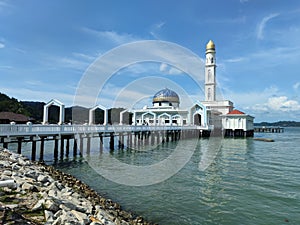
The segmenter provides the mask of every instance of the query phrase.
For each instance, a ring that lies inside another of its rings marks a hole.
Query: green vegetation
[[[12,97],[13,98],[11,98],[4,94],[0,93],[0,112],[12,112],[25,115],[28,116],[30,116],[30,114],[29,112],[23,104],[24,103],[20,102],[16,99]]]
[[[255,126],[264,126],[268,127],[272,126],[279,127],[300,127],[300,122],[292,121],[279,121],[277,122],[271,122],[273,123],[268,122],[254,123]]]

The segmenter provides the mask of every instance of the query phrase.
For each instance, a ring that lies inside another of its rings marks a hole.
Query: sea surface
[[[91,149],[91,156],[71,158],[56,162],[52,162],[51,155],[53,148],[53,143],[47,143],[45,155],[47,163],[55,165],[58,169],[71,174],[82,180],[101,194],[121,204],[125,210],[131,211],[155,223],[166,225],[211,225],[215,224],[232,225],[300,224],[300,128],[285,128],[285,133],[256,133],[255,137],[272,138],[276,142],[268,142],[256,141],[251,138],[244,139],[238,138],[229,138],[223,139],[218,150],[208,148],[210,139],[184,140],[180,146],[183,153],[192,151],[189,147],[196,143],[194,151],[191,158],[182,169],[169,178],[161,182],[145,186],[130,186],[113,182],[105,178],[94,170],[87,162],[88,157],[107,157],[117,159],[125,164],[143,166],[151,165],[161,161],[174,153],[175,149],[179,146],[177,142],[165,143],[142,151],[132,150],[116,150],[112,152],[105,150],[100,155],[97,148]],[[214,151],[213,160],[205,170],[199,169],[199,163],[207,151]],[[30,144],[24,144],[23,149],[23,154],[30,156]],[[130,181],[136,175],[128,173],[122,174],[121,168],[119,173]],[[156,174],[146,173],[145,178],[151,180]],[[15,151],[16,145],[10,145],[9,148]]]

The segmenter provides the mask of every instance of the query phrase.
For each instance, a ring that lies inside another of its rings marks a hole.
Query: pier
[[[254,132],[261,133],[282,133],[284,132],[284,128],[280,127],[254,127]]]
[[[111,151],[117,149],[132,148],[134,149],[149,145],[153,145],[182,139],[206,137],[209,137],[212,128],[207,126],[206,127],[193,125],[177,126],[155,126],[115,125],[37,125],[29,124],[25,125],[13,124],[4,124],[0,126],[0,142],[4,148],[8,148],[8,145],[12,143],[17,143],[17,151],[20,155],[22,152],[22,143],[28,142],[31,143],[31,160],[37,160],[37,142],[40,142],[39,156],[38,160],[42,161],[44,159],[45,145],[46,140],[54,142],[53,147],[53,157],[55,160],[67,157],[71,154],[75,157],[78,155],[90,154],[91,146],[91,142],[93,138],[97,138],[99,142],[99,152],[102,152],[105,147]],[[108,141],[104,143],[104,138],[108,139]],[[86,152],[82,151],[86,148]],[[104,145],[108,142],[107,146]]]

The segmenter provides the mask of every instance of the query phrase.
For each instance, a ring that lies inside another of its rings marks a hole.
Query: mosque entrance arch
[[[108,111],[106,107],[99,105],[97,105],[95,106],[89,110],[89,125],[91,125],[95,124],[95,111],[98,109],[100,109],[104,111],[104,117],[103,121],[104,119],[103,125],[107,125],[108,119]]]
[[[202,124],[202,118],[201,114],[197,113],[194,115],[194,125],[201,126]]]
[[[143,114],[142,115],[142,123],[145,125],[152,125],[156,123],[156,114],[152,112],[147,112]]]
[[[164,113],[158,116],[158,121],[159,125],[170,125],[171,123],[171,115],[168,114],[168,113]]]
[[[44,104],[43,121],[43,125],[48,124],[49,116],[49,108],[53,105],[59,106],[59,119],[58,124],[61,125],[64,123],[65,111],[65,105],[61,102],[55,99],[51,99],[45,106]]]

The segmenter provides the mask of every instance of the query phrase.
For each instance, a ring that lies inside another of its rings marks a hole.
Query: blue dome
[[[153,103],[160,102],[167,102],[180,103],[179,98],[179,97],[176,92],[173,91],[167,88],[166,88],[162,90],[161,90],[154,95],[153,99]]]

